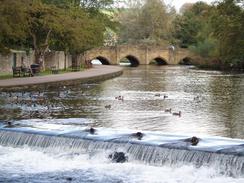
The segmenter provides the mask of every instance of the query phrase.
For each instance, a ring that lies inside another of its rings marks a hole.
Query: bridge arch
[[[120,59],[120,61],[123,60],[127,60],[130,64],[131,67],[138,67],[136,66],[140,65],[139,59],[135,56],[131,55],[128,55]]]
[[[98,56],[92,59],[92,63],[93,61],[94,60],[98,60],[102,63],[100,64],[106,65],[110,65],[110,61],[105,57],[101,56]]]
[[[168,64],[167,60],[161,57],[157,57],[155,58],[150,61],[150,65],[152,63],[158,65],[168,65]]]
[[[183,65],[192,65],[194,62],[192,58],[187,56],[182,58],[181,58],[179,62],[178,63],[178,64]]]
[[[103,64],[107,64],[118,65],[123,58],[126,58],[131,64],[130,66],[146,65],[149,64],[153,59],[155,64],[160,65],[165,65],[167,64],[172,65],[180,64],[182,59],[184,64],[186,63],[185,58],[186,57],[190,57],[194,55],[189,51],[190,50],[178,48],[174,51],[173,55],[169,52],[168,48],[159,46],[153,46],[153,47],[137,45],[116,45],[118,46],[110,47],[104,47],[96,48],[89,50],[84,53],[84,57],[82,59],[83,63],[86,60],[98,59]]]

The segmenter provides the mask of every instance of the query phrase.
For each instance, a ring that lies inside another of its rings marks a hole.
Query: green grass
[[[2,72],[4,73],[0,72],[0,80],[12,78],[13,77],[12,73],[6,73]]]
[[[49,69],[44,71],[43,70],[40,74],[39,72],[39,76],[52,75],[53,75],[51,70]],[[73,72],[71,68],[66,68],[68,69],[59,69],[58,74],[62,74],[66,73]],[[85,69],[81,67],[80,70],[81,71],[83,71]]]

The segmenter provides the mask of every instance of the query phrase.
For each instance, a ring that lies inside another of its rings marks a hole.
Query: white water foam
[[[5,172],[6,175],[10,175],[14,177],[22,177],[27,174],[49,174],[54,172],[58,175],[65,174],[65,172],[72,172],[68,175],[84,181],[85,182],[89,182],[87,177],[94,180],[96,182],[114,182],[113,180],[120,180],[115,182],[147,183],[206,183],[204,182],[213,183],[239,183],[244,182],[244,178],[233,178],[217,174],[214,169],[210,169],[204,167],[197,169],[192,166],[182,166],[172,167],[168,166],[158,167],[150,166],[133,162],[121,164],[110,163],[106,154],[99,154],[91,157],[87,154],[67,154],[63,153],[57,154],[53,154],[49,152],[37,151],[32,150],[26,147],[22,148],[0,147],[0,172]],[[33,176],[33,180],[39,178],[37,177]],[[83,173],[78,174],[76,173],[80,171]],[[56,173],[60,171],[60,174]],[[1,175],[2,178],[5,175]],[[38,180],[34,181],[38,183]],[[30,177],[29,181],[31,181]]]

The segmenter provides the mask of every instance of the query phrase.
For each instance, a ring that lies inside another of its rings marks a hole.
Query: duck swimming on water
[[[170,107],[169,109],[165,109],[165,112],[167,112],[171,113],[172,109]]]
[[[90,129],[85,129],[85,132],[87,132],[93,135],[94,133],[95,135],[96,129],[92,127],[88,128]]]
[[[138,140],[141,140],[144,135],[142,132],[135,132],[137,133],[132,133],[132,137],[136,137]]]
[[[105,108],[107,109],[111,109],[111,105],[109,104],[110,105],[106,105]]]
[[[172,113],[172,115],[181,117],[181,111],[177,112]]]
[[[193,137],[186,139],[185,142],[187,142],[191,143],[192,146],[195,146],[199,143],[200,139],[198,137],[194,136]]]

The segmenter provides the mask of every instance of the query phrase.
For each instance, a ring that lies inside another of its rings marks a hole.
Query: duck
[[[201,100],[200,96],[197,96],[193,98],[193,100],[199,102]]]
[[[144,135],[142,132],[135,132],[137,133],[132,133],[132,137],[136,137],[138,140],[141,140]]]
[[[169,97],[167,95],[166,96],[165,94],[163,98],[165,99]]]
[[[105,108],[107,109],[111,109],[111,105],[109,104],[110,105],[106,105]]]
[[[94,130],[96,129],[91,127],[89,130],[90,135],[91,134],[94,134],[96,130]]]
[[[115,99],[119,100],[124,101],[124,97],[122,96],[116,96]]]
[[[172,109],[170,107],[169,109],[165,109],[165,112],[167,112],[171,113]]]
[[[94,133],[95,135],[96,129],[92,127],[91,128],[84,130],[87,132],[93,135]]]
[[[201,97],[197,96],[193,98],[195,99],[193,100],[197,100]]]
[[[156,97],[160,97],[160,94],[158,93],[155,94]]]
[[[200,140],[201,139],[195,136],[192,137],[187,139],[185,139],[185,142],[191,143],[192,146],[196,146],[198,144]]]
[[[191,144],[192,146],[196,146],[199,142],[199,138],[198,138],[194,136],[191,138]]]
[[[11,121],[7,121],[7,126],[6,124],[5,128],[10,128],[14,127],[14,125]]]
[[[13,126],[12,122],[8,121],[7,123],[8,127],[12,127]]]
[[[181,111],[177,112],[172,113],[172,115],[181,117]]]

